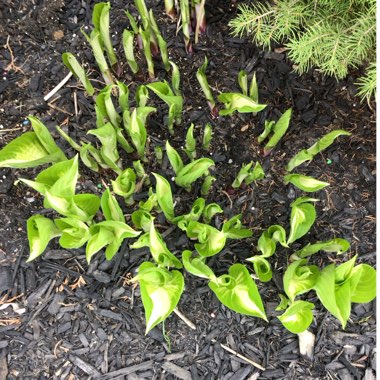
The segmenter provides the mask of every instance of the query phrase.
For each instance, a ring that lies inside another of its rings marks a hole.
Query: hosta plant
[[[299,152],[290,160],[286,166],[286,170],[290,172],[295,168],[305,162],[311,161],[317,154],[324,150],[328,147],[334,142],[337,137],[342,136],[348,136],[352,135],[348,132],[343,130],[334,130],[321,138],[317,142],[307,149],[304,149]]]
[[[181,95],[176,95],[169,84],[165,81],[161,82],[155,82],[147,85],[146,87],[152,91],[162,100],[169,106],[168,125],[169,132],[174,135],[174,130],[173,128],[174,124],[179,125],[182,119],[183,99]],[[179,77],[175,79],[179,84]]]
[[[271,135],[268,141],[264,147],[264,156],[268,155],[279,142],[280,140],[285,134],[289,126],[290,121],[292,113],[292,109],[288,109],[279,119],[277,122],[269,121],[265,121],[264,132],[258,137],[258,142],[261,143],[265,140]]]
[[[198,43],[199,35],[205,32],[206,30],[205,4],[206,0],[181,0],[177,1],[171,0],[165,0],[165,10],[168,16],[174,20],[177,14],[180,15],[181,25],[185,44],[185,48],[188,53],[192,53],[193,50],[191,40],[191,33],[194,32],[194,39],[196,44]]]
[[[196,75],[197,79],[206,98],[211,114],[214,118],[218,116],[218,111],[215,100],[210,87],[207,80],[206,71],[208,64],[208,60],[206,56],[205,55],[205,60],[203,64],[201,65],[197,71]]]
[[[300,259],[290,264],[286,271],[283,279],[285,292],[288,298],[283,301],[280,309],[286,309],[279,319],[288,330],[294,333],[299,333],[306,330],[311,323],[313,318],[311,310],[315,306],[311,303],[295,299],[296,297],[309,291],[314,290],[324,307],[339,320],[344,329],[351,313],[351,303],[366,303],[372,301],[376,295],[376,273],[373,267],[366,264],[355,265],[357,254],[350,260],[337,266],[333,264],[327,266],[321,270],[315,265],[309,265],[308,259]],[[337,244],[335,249],[339,249],[339,244]]]
[[[66,156],[60,148],[56,144],[45,125],[35,117],[29,116],[28,118],[31,123],[33,132],[27,132],[16,138],[0,150],[0,167],[25,168],[29,168],[34,167],[48,163],[54,163],[67,160]]]
[[[255,75],[253,76],[249,90],[248,89],[248,80],[247,75],[244,71],[240,71],[238,77],[238,82],[242,90],[242,93],[222,93],[218,96],[218,100],[223,103],[225,108],[219,111],[219,115],[223,116],[232,114],[236,111],[243,113],[256,113],[261,111],[267,106],[263,104],[259,104],[258,99],[258,88]]]
[[[257,180],[263,179],[265,176],[265,174],[259,162],[256,162],[255,166],[253,168],[253,162],[250,163],[246,165],[243,165],[232,184],[233,189],[234,188],[239,188],[242,184],[243,182],[247,185]]]

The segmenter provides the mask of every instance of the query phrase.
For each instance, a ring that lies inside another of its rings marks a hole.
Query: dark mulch
[[[174,314],[166,321],[166,330],[170,337],[171,350],[158,327],[144,337],[144,317],[138,289],[130,285],[128,280],[142,261],[150,258],[146,250],[129,252],[126,245],[110,263],[99,253],[87,267],[82,249],[72,252],[61,250],[53,243],[41,259],[26,264],[28,249],[25,228],[26,219],[43,208],[40,197],[23,185],[13,186],[14,180],[21,175],[31,177],[38,171],[0,169],[0,293],[13,300],[12,305],[0,311],[0,379],[226,379],[375,379],[375,303],[353,306],[351,318],[345,332],[332,316],[316,303],[315,318],[310,330],[317,336],[313,361],[300,357],[298,338],[284,329],[276,317],[275,309],[282,286],[280,279],[289,253],[280,249],[273,259],[274,280],[259,287],[269,316],[269,323],[234,313],[221,306],[202,280],[186,275],[186,289],[178,309],[196,325],[195,332]],[[214,0],[207,7],[209,29],[192,56],[186,56],[181,39],[175,36],[175,27],[163,15],[163,1],[154,9],[169,44],[172,59],[179,65],[186,101],[184,123],[171,141],[176,146],[182,145],[186,129],[191,121],[202,127],[208,121],[214,126],[214,137],[210,153],[217,164],[216,172],[218,179],[209,200],[220,202],[227,216],[243,211],[245,223],[256,231],[253,239],[229,244],[210,264],[217,273],[224,273],[230,264],[252,255],[259,232],[275,222],[287,226],[290,202],[302,193],[282,183],[285,163],[300,149],[306,147],[330,130],[343,128],[353,133],[350,138],[341,138],[309,165],[300,167],[300,172],[328,181],[331,186],[315,195],[321,200],[317,205],[318,219],[308,236],[293,246],[295,250],[305,242],[341,237],[348,239],[352,246],[349,256],[358,253],[360,262],[375,263],[375,114],[355,97],[357,72],[340,82],[321,76],[317,70],[301,76],[296,75],[284,52],[263,52],[245,40],[233,38],[228,34],[227,24],[236,11],[230,3]],[[0,0],[0,146],[30,128],[24,117],[31,114],[39,116],[53,130],[55,124],[67,125],[72,137],[79,138],[94,125],[91,103],[72,79],[48,105],[42,98],[68,73],[59,59],[62,52],[69,51],[78,54],[84,62],[92,59],[79,28],[90,25],[92,5],[90,1],[16,1]],[[206,55],[210,62],[208,78],[214,91],[237,90],[237,73],[241,69],[257,73],[261,99],[270,106],[256,117],[242,115],[212,120],[194,75]],[[289,107],[294,109],[291,127],[271,156],[264,159],[256,140],[265,118],[276,118]],[[256,185],[233,191],[230,185],[241,164],[259,159],[268,177]],[[113,1],[112,26],[117,42],[127,22],[123,10],[126,2]],[[167,109],[162,105],[149,130],[156,143],[164,143],[167,137],[162,118]],[[82,188],[94,192],[102,181],[109,182],[106,172],[97,176],[84,170],[86,181],[81,182]],[[178,231],[166,230],[168,246],[176,253],[189,243]],[[264,367],[263,371],[226,351],[221,343]],[[181,192],[181,208],[186,209],[195,195]],[[319,264],[342,260],[333,255],[319,255]],[[145,78],[133,78],[127,73],[124,79],[134,87]],[[79,115],[75,116],[73,101],[74,92],[78,98]],[[152,163],[150,169],[162,171]],[[158,68],[158,77],[165,74]]]

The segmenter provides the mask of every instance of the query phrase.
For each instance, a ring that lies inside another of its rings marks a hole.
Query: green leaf
[[[138,118],[137,109],[134,109],[131,116],[131,120],[130,125],[126,126],[128,134],[130,135],[132,142],[136,149],[140,158],[144,157],[145,153],[145,148],[147,136],[147,132],[143,121],[139,116]]]
[[[135,94],[135,98],[138,105],[138,107],[145,107],[149,98],[149,93],[148,89],[145,85],[142,85],[138,86],[136,91]]]
[[[225,233],[226,237],[230,239],[238,239],[247,238],[251,237],[253,233],[250,229],[244,227],[241,222],[241,214],[238,214],[230,219],[224,223],[222,229],[223,233]]]
[[[145,232],[148,232],[150,228],[152,222],[154,218],[152,216],[148,211],[140,209],[133,212],[131,216],[132,221],[134,225],[137,229],[141,229]]]
[[[248,176],[244,179],[245,184],[248,185],[254,181],[259,180],[265,178],[265,174],[261,165],[259,162],[256,162],[256,163],[253,169],[249,172]]]
[[[291,332],[295,334],[300,333],[304,331],[309,327],[312,322],[313,318],[312,309],[314,308],[314,304],[306,301],[298,300],[290,305],[286,311],[280,316],[278,318],[284,326],[286,328]]]
[[[91,226],[90,231],[91,237],[87,243],[86,252],[86,258],[89,263],[92,256],[101,249],[107,246],[105,254],[107,260],[111,260],[119,249],[124,239],[137,237],[141,232],[136,231],[123,222],[111,220],[107,220]]]
[[[276,309],[274,310],[279,311],[287,309],[288,306],[290,306],[290,302],[288,298],[284,295],[283,294],[279,294],[280,299],[280,303],[276,308]]]
[[[149,18],[149,14],[144,0],[134,0],[134,3],[140,15],[143,25],[144,29],[148,29],[150,27]]]
[[[182,260],[184,267],[187,271],[195,276],[211,280],[212,281],[216,281],[216,277],[210,267],[206,265],[204,257],[198,257],[192,258],[193,253],[188,250],[182,251]]]
[[[215,183],[216,179],[216,178],[210,175],[208,175],[204,180],[201,186],[201,195],[203,196],[207,196],[214,181]]]
[[[61,197],[51,194],[49,190],[46,190],[45,197],[46,197],[45,201],[49,206],[62,215],[71,218],[75,218],[84,222],[89,221],[92,219],[98,210],[100,205],[100,201],[99,197],[93,194],[77,194],[73,196],[65,197]]]
[[[114,127],[119,127],[122,119],[118,112],[117,112],[112,100],[111,96],[112,92],[116,87],[115,85],[108,85],[99,92],[96,98],[96,104],[101,113],[108,118],[108,119]]]
[[[146,106],[144,107],[137,107],[136,109],[137,113],[137,117],[141,120],[144,125],[146,124],[148,116],[150,115],[150,113],[156,112],[157,109],[153,107],[150,107]]]
[[[151,36],[150,29],[146,30],[143,30],[140,26],[139,30],[139,34],[141,37],[142,42],[143,46],[143,50],[146,61],[147,62],[148,72],[150,80],[154,80],[155,78],[154,64],[153,62],[151,48]]]
[[[57,219],[54,221],[56,225],[62,233],[59,242],[60,246],[66,249],[74,249],[82,247],[88,240],[90,236],[89,229],[87,225],[79,220],[72,218],[64,218],[60,219]]]
[[[113,48],[110,36],[109,17],[109,12],[111,7],[109,2],[105,3],[98,3],[94,6],[93,13],[93,23],[95,27],[100,33],[102,42],[103,42],[111,66],[114,66],[118,61]]]
[[[241,70],[238,75],[238,81],[240,88],[241,86],[242,93],[246,96],[248,96],[248,84],[247,73],[243,70]]]
[[[212,115],[217,117],[217,110],[215,101],[206,76],[206,71],[208,64],[208,60],[206,56],[205,55],[205,60],[204,62],[197,71],[196,76],[198,81],[205,96]]]
[[[205,150],[209,150],[212,137],[212,128],[210,124],[208,123],[207,123],[204,128],[204,130],[202,142],[202,148]]]
[[[318,180],[312,177],[299,174],[289,174],[284,176],[285,185],[286,184],[290,182],[291,183],[298,188],[306,192],[313,192],[318,191],[324,188],[329,185],[329,183],[321,181]]]
[[[66,52],[62,54],[62,60],[65,65],[75,76],[82,84],[85,88],[85,89],[90,96],[93,96],[95,91],[92,85],[83,68],[79,63],[73,54]]]
[[[313,157],[328,147],[334,142],[336,138],[343,135],[348,136],[352,134],[348,132],[343,130],[336,130],[327,134],[320,139],[313,145],[309,148],[299,152],[290,160],[286,166],[286,170],[290,172],[296,167],[300,165],[306,161],[312,161]]]
[[[223,93],[218,96],[219,101],[224,104],[225,108],[219,111],[219,115],[226,116],[224,115],[229,115],[237,111],[241,113],[250,113],[254,112],[256,113],[262,111],[267,106],[265,105],[257,103],[249,97],[242,94],[236,93]]]
[[[150,27],[152,30],[157,41],[160,52],[160,53],[164,67],[167,72],[170,68],[168,51],[167,48],[167,44],[162,35],[160,31],[154,16],[153,11],[154,10],[150,9],[149,14],[149,21]]]
[[[29,248],[30,252],[27,262],[29,262],[35,259],[43,253],[47,246],[50,240],[56,237],[61,235],[61,231],[56,227],[53,221],[40,215],[34,215],[27,220],[27,234],[29,242]]]
[[[77,144],[71,137],[58,126],[56,126],[57,131],[58,131],[62,138],[64,138],[69,144],[72,148],[79,152],[81,149],[81,145]]]
[[[196,141],[193,135],[194,124],[192,123],[190,127],[187,132],[186,136],[185,151],[187,154],[190,160],[194,160],[196,157]]]
[[[135,74],[139,71],[139,67],[135,59],[134,54],[134,33],[126,29],[123,31],[123,35],[122,40],[124,52],[129,66],[134,74]]]
[[[264,256],[255,256],[246,260],[249,261],[253,263],[254,270],[260,281],[265,282],[269,282],[272,278],[272,272],[270,263],[268,262]]]
[[[149,247],[153,258],[157,263],[161,267],[169,267],[182,268],[182,263],[170,252],[162,238],[160,234],[156,230],[154,226],[153,220],[152,219],[149,234]]]
[[[131,27],[133,31],[133,33],[137,35],[139,32],[138,26],[134,18],[127,9],[126,11],[125,9],[125,14],[126,14],[129,20]]]
[[[176,150],[170,145],[169,141],[167,141],[166,144],[166,150],[171,166],[172,166],[175,173],[178,174],[178,173],[184,166],[183,162],[180,156]]]
[[[189,238],[196,239],[200,242],[194,245],[196,250],[201,256],[206,257],[212,256],[217,254],[224,248],[227,238],[225,233],[209,225],[203,224],[196,221],[189,221],[186,227],[186,233]]]
[[[125,83],[118,81],[117,80],[117,85],[119,93],[119,97],[118,99],[119,105],[123,113],[125,110],[129,110],[129,88]]]
[[[269,234],[273,241],[278,242],[284,247],[288,247],[286,240],[286,232],[282,226],[278,225],[272,225],[267,230]]]
[[[45,196],[47,191],[48,191],[55,196],[60,197],[70,197],[74,195],[78,176],[78,158],[76,156],[69,160],[57,163],[39,173],[35,181],[20,179],[23,182]],[[44,208],[50,208],[51,206],[45,198],[44,203]]]
[[[136,174],[132,168],[128,168],[121,172],[115,181],[111,181],[113,190],[117,195],[124,197],[127,204],[133,204],[133,194],[135,193],[136,185]]]
[[[341,308],[337,301],[336,294],[335,269],[335,265],[331,264],[322,270],[314,287],[318,297],[325,308],[341,322],[343,329],[345,326],[348,318],[347,314],[347,307],[343,306],[345,310],[341,310]],[[339,296],[342,296],[345,291],[350,293],[350,285],[348,280],[345,284],[343,289],[339,292]],[[346,298],[348,301],[349,306],[351,294],[346,294]]]
[[[99,163],[102,167],[103,166],[102,157],[101,159],[100,152],[89,143],[88,144],[84,144],[81,148],[79,153],[82,161],[87,167],[96,172],[99,170]]]
[[[152,188],[149,188],[149,197],[144,203],[143,201],[139,202],[139,206],[142,210],[150,212],[153,208],[157,206],[158,202],[157,201],[157,196],[152,190]]]
[[[177,185],[183,187],[187,190],[190,191],[192,183],[193,183],[207,172],[210,167],[214,165],[214,161],[210,159],[206,158],[200,158],[188,164],[181,169],[177,174],[175,181]]]
[[[174,212],[174,205],[173,201],[171,188],[169,182],[163,177],[155,173],[152,173],[156,179],[156,194],[158,203],[165,216],[167,220],[172,221],[175,215]]]
[[[259,135],[258,139],[258,143],[261,144],[269,135],[272,131],[274,127],[275,123],[276,122],[272,121],[265,120],[264,127],[264,131]]]
[[[49,131],[45,125],[39,120],[33,116],[28,116],[28,118],[31,123],[31,125],[38,138],[40,142],[49,154],[55,158],[53,162],[64,161],[68,160],[63,152],[56,144]]]
[[[91,236],[87,243],[86,248],[86,259],[88,263],[90,263],[92,256],[101,250],[101,249],[110,244],[114,241],[114,234],[109,230],[105,228],[100,228],[96,227],[97,231],[96,230],[91,232]]]
[[[175,95],[181,96],[180,85],[180,73],[178,67],[174,62],[170,61],[169,62],[172,68],[172,77],[171,84]]]
[[[111,193],[109,188],[107,188],[102,195],[101,200],[101,205],[102,211],[106,220],[113,221],[125,222],[125,220],[123,212],[118,203],[116,199]]]
[[[375,269],[370,266],[366,264],[361,264],[353,268],[352,275],[351,274],[352,281],[356,283],[356,285],[353,290],[351,294],[351,301],[358,303],[364,303],[371,302],[376,296],[376,273]]]
[[[219,213],[223,213],[223,209],[216,203],[211,203],[207,205],[206,205],[203,211],[203,214],[202,214],[204,222],[207,224],[209,224],[214,215],[218,214]]]
[[[139,179],[143,180],[144,184],[149,185],[150,185],[150,182],[149,177],[145,171],[145,170],[140,160],[136,160],[138,161],[133,161],[133,166],[137,176]]]
[[[86,40],[90,43],[93,53],[96,62],[101,72],[106,85],[113,84],[114,80],[111,72],[109,68],[105,57],[103,51],[103,44],[102,39],[100,33],[97,29],[94,29],[89,36],[81,29],[82,34],[85,36]]]
[[[265,155],[269,154],[274,147],[275,147],[286,132],[289,126],[290,120],[292,113],[292,109],[288,109],[280,118],[276,123],[273,128],[272,130],[273,134],[264,148],[264,155]]]
[[[320,251],[331,252],[337,253],[338,255],[344,253],[350,248],[350,244],[347,240],[339,238],[335,238],[327,241],[322,242],[318,242],[313,244],[308,243],[307,245],[300,250],[294,253],[294,257],[303,258],[310,256]]]
[[[264,309],[261,298],[256,285],[245,266],[241,264],[234,264],[229,269],[229,274],[218,277],[217,281],[210,282],[209,286],[216,295],[219,300],[226,306],[232,310],[241,314],[253,316],[261,318],[267,321],[266,315]]]
[[[118,165],[119,155],[117,148],[117,137],[115,129],[111,123],[106,123],[103,127],[88,131],[87,133],[94,135],[99,139],[102,145],[100,151],[102,159],[109,167],[117,173],[121,173],[121,169]]]
[[[289,265],[285,272],[283,279],[284,287],[285,292],[289,298],[292,303],[296,296],[307,292],[312,289],[315,285],[318,279],[319,275],[319,271],[318,267],[314,265],[306,266],[307,260],[303,259],[295,262]]]
[[[67,160],[67,159],[62,151],[55,143],[48,130],[39,120],[31,116],[29,118],[34,132],[27,132],[13,140],[0,150],[0,167],[25,168],[29,168],[34,167],[48,163],[54,163]]]
[[[266,258],[271,256],[275,253],[276,247],[276,242],[271,238],[270,234],[266,231],[264,231],[260,236],[258,243],[257,249],[262,253],[262,257]]]
[[[169,106],[169,118],[168,127],[171,134],[173,134],[173,123],[180,124],[182,116],[183,100],[182,96],[175,95],[167,82],[163,81],[164,82],[156,82],[146,85],[151,90],[162,100]]]
[[[254,101],[257,103],[259,102],[258,87],[256,77],[256,73],[254,73],[252,79],[249,91],[249,97]]]
[[[175,223],[183,230],[186,230],[188,222],[191,221],[198,221],[200,218],[202,214],[205,207],[205,199],[200,197],[195,200],[189,213],[177,217],[172,221]]]
[[[250,163],[246,165],[243,165],[232,184],[232,187],[235,188],[239,188],[243,182],[245,178],[249,175],[251,167],[252,167],[253,163],[253,162]]]
[[[287,243],[289,245],[303,236],[309,231],[314,222],[316,218],[316,212],[315,207],[310,203],[306,203],[312,199],[310,198],[299,198],[291,204],[292,207],[290,221],[290,231]]]
[[[270,257],[275,253],[276,247],[276,243],[279,242],[282,246],[287,247],[286,238],[286,233],[283,227],[279,225],[272,225],[265,231],[261,235],[258,241],[257,249],[262,253],[261,257],[266,258]]]
[[[171,271],[171,272],[163,268],[158,268],[153,263],[145,262],[140,265],[138,275],[133,279],[139,281],[142,300],[144,306],[146,319],[146,334],[161,322],[163,322],[172,312],[176,308],[184,288],[184,280],[182,274],[175,270]]]
[[[246,185],[248,185],[254,181],[261,179],[265,177],[265,174],[263,170],[261,165],[257,162],[252,170],[253,162],[250,163],[246,165],[243,164],[243,165],[232,184],[233,189],[234,188],[239,188],[243,182],[244,181]]]

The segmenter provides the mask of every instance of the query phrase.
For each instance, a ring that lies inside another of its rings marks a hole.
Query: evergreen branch
[[[372,61],[374,62],[371,62],[366,71],[365,75],[358,80],[357,84],[359,88],[357,95],[361,98],[362,102],[365,99],[369,100],[371,97],[375,96],[376,99],[376,77],[377,79],[376,70],[376,61]]]

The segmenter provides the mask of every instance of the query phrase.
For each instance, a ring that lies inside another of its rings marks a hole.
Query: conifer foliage
[[[313,66],[317,67],[325,74],[341,79],[345,77],[350,69],[369,64],[366,74],[358,82],[360,89],[359,96],[369,98],[375,93],[376,83],[376,0],[274,0],[272,1],[257,1],[247,4],[240,4],[238,16],[229,23],[233,34],[237,36],[251,36],[256,44],[270,49],[272,42],[284,43],[289,50],[289,56],[297,66],[297,72],[303,73]]]

